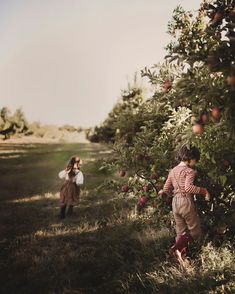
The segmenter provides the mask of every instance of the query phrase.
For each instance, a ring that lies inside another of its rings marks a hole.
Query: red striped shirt
[[[197,186],[194,185],[194,181],[195,179],[196,173],[193,169],[189,167],[183,162],[179,164],[170,171],[167,179],[164,186],[163,191],[167,193],[173,190],[174,195],[175,194],[180,193],[201,194],[200,193],[201,188]]]

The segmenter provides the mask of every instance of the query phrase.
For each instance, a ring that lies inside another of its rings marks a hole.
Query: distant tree
[[[12,118],[12,119],[15,124],[16,128],[16,132],[19,133],[23,133],[27,131],[28,129],[28,123],[22,110],[22,108],[21,110],[20,108],[16,110]]]
[[[12,135],[16,133],[26,133],[28,130],[28,124],[24,114],[22,110],[21,109],[17,109],[14,114],[14,115],[11,116],[11,112],[8,107],[4,107],[0,109],[0,134],[4,136],[4,140],[8,138]]]
[[[59,128],[59,130],[64,131],[64,130],[70,132],[74,132],[78,131],[77,128],[72,125],[68,124],[67,124],[63,125],[63,126]]]

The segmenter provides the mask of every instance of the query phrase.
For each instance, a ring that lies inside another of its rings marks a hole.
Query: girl
[[[80,193],[80,187],[84,182],[84,177],[82,172],[80,169],[82,162],[80,158],[76,156],[73,156],[69,161],[69,162],[66,168],[59,173],[59,178],[64,179],[66,180],[64,184],[62,186],[60,190],[60,202],[61,204],[59,217],[62,219],[65,218],[66,207],[68,207],[67,212],[67,216],[68,216],[72,215],[73,211],[73,206],[77,204],[78,204]]]
[[[162,192],[160,193],[170,193],[173,189],[173,195],[172,208],[176,226],[176,241],[175,245],[171,247],[169,252],[171,256],[177,257],[177,258],[182,260],[181,253],[187,249],[188,244],[195,240],[200,239],[202,234],[199,216],[198,216],[193,198],[193,194],[201,194],[205,196],[208,201],[210,197],[207,189],[195,186],[193,183],[197,172],[193,169],[200,158],[200,151],[195,147],[183,145],[179,152],[179,158],[181,162],[170,171]]]

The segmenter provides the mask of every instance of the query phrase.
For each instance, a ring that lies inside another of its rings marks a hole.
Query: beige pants
[[[180,236],[183,232],[188,231],[193,238],[194,240],[201,238],[202,234],[201,226],[200,221],[195,205],[193,198],[193,196],[189,194],[184,195],[186,196],[180,194],[176,194],[173,198],[172,206],[174,218],[176,223],[176,240],[178,240]]]

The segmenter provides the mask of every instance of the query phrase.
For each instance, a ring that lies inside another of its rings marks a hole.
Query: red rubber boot
[[[184,232],[177,241],[176,244],[171,247],[169,251],[170,256],[177,258],[178,260],[182,260],[184,255],[185,256],[186,256],[188,244],[193,242],[193,239],[189,233]]]

